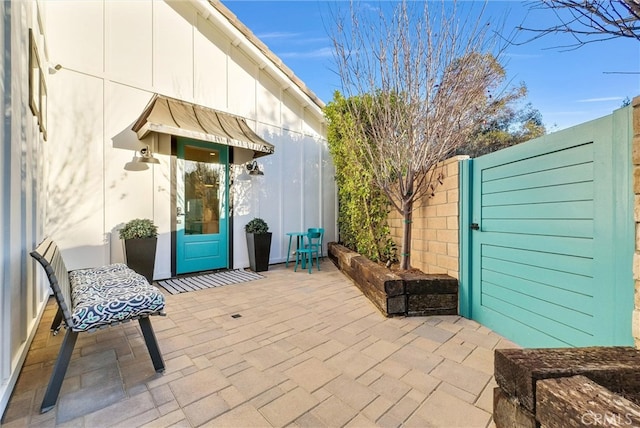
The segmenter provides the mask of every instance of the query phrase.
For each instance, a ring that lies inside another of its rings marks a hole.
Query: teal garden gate
[[[631,156],[631,108],[623,108],[608,116],[510,148],[463,162],[460,173],[460,252],[460,314],[483,324],[520,345],[527,347],[584,346],[597,345],[633,345],[631,327],[634,293],[632,266],[635,240]]]

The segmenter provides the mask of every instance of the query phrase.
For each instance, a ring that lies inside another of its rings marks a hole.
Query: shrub
[[[362,145],[368,143],[359,140],[353,135],[354,121],[347,106],[349,102],[359,103],[358,99],[347,100],[337,91],[333,100],[325,107],[324,112],[328,120],[328,145],[336,171],[335,176],[338,189],[338,222],[340,241],[344,246],[374,261],[393,262],[397,261],[396,248],[391,238],[387,220],[390,209],[390,203],[384,193],[373,184],[372,172],[357,159],[362,155]]]
[[[254,218],[245,225],[245,232],[249,233],[260,234],[264,234],[268,232],[269,228],[267,224],[263,219],[259,218]]]
[[[119,232],[120,239],[127,240],[127,239],[150,238],[157,237],[157,227],[152,220],[148,219],[134,219],[125,224],[125,225]]]

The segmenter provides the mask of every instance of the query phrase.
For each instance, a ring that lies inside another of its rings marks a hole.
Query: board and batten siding
[[[4,118],[0,130],[0,199],[2,206],[0,218],[0,279],[0,390],[0,415],[3,414],[34,335],[49,295],[47,279],[31,259],[28,252],[42,239],[43,230],[45,201],[43,177],[46,164],[42,150],[48,143],[40,129],[38,118],[33,114],[29,106],[29,30],[32,28],[41,66],[46,67],[47,61],[41,24],[43,18],[36,2],[0,2],[0,43],[5,49],[5,54],[0,57],[0,117]],[[46,83],[49,77],[45,68],[41,76]]]
[[[51,162],[49,177],[49,211],[58,210],[60,215],[49,217],[47,226],[72,268],[122,261],[124,257],[117,231],[122,224],[135,217],[152,219],[160,226],[155,279],[170,277],[172,216],[171,207],[172,154],[168,136],[159,135],[142,142],[129,130],[155,92],[244,117],[253,131],[275,146],[275,154],[257,159],[265,175],[246,183],[234,183],[233,238],[233,268],[249,266],[243,226],[253,217],[263,217],[273,233],[271,264],[286,259],[285,233],[316,226],[325,226],[327,242],[336,238],[336,202],[332,163],[327,149],[324,120],[320,108],[265,56],[214,7],[200,2],[128,1],[68,1],[44,2],[50,54],[63,68],[51,78],[50,100],[51,150],[46,153]],[[122,168],[144,144],[150,144],[161,164],[146,171],[130,172]],[[231,172],[239,174],[240,165]]]
[[[153,218],[160,230],[156,277],[170,276],[171,184],[171,149],[164,135],[140,142],[130,128],[155,92],[243,116],[256,132],[276,146],[276,154],[258,160],[266,175],[237,190],[234,218],[234,267],[248,266],[243,226],[253,215],[267,219],[274,233],[271,262],[285,261],[284,232],[323,224],[329,241],[336,238],[336,202],[333,170],[326,146],[323,117],[318,102],[230,22],[218,8],[200,1],[64,1],[46,2],[30,0],[15,2],[0,2],[0,44],[6,48],[0,59],[0,114],[6,119],[0,127],[0,196],[2,203],[0,284],[0,413],[6,406],[49,296],[49,286],[40,268],[29,258],[29,252],[47,235],[58,242],[70,269],[100,265],[123,260],[122,244],[116,233],[121,224],[135,217]],[[42,78],[48,95],[43,118],[35,117],[29,106],[29,31],[34,31]],[[141,172],[124,171],[124,166],[144,144],[150,144],[161,164]]]

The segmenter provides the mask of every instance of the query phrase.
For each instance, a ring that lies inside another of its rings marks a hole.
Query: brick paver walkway
[[[492,426],[493,349],[515,346],[478,323],[455,316],[435,317],[384,318],[350,281],[325,258],[320,272],[294,271],[273,265],[262,280],[176,295],[167,295],[167,317],[151,318],[167,366],[164,375],[155,374],[136,322],[80,336],[55,409],[41,415],[38,411],[63,335],[53,337],[48,330],[56,307],[50,301],[3,419],[3,427],[29,426],[126,427],[210,426],[221,427],[374,427],[483,427]]]

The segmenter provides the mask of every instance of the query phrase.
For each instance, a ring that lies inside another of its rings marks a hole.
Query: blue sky
[[[640,42],[629,39],[619,39],[588,44],[578,49],[566,51],[553,48],[572,42],[565,36],[549,36],[530,43],[508,46],[504,57],[507,79],[515,83],[524,82],[529,92],[523,103],[529,102],[542,113],[544,124],[551,130],[559,130],[609,114],[621,106],[623,99],[640,95],[640,74],[627,74],[631,72],[640,72]],[[330,34],[336,9],[349,7],[347,1],[255,1],[234,0],[222,2],[325,102],[330,102],[334,91],[340,89],[340,81],[335,71]],[[539,28],[556,19],[549,11],[530,11],[526,2],[490,0],[485,17],[492,17],[493,21],[505,22],[504,31],[508,33],[519,24]],[[529,35],[520,33],[515,36],[517,42],[528,39]],[[376,0],[372,5],[381,4]]]

